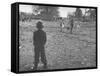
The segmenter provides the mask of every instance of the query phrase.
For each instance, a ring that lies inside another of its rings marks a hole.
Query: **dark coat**
[[[34,32],[33,41],[34,46],[40,46],[40,47],[45,45],[46,41],[46,33],[42,30],[38,30]]]

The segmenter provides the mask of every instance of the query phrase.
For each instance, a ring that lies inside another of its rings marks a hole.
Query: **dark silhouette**
[[[72,18],[70,21],[70,32],[72,35],[73,31],[73,27],[74,23]]]
[[[44,66],[42,67],[47,68],[47,62],[46,58],[44,44],[45,46],[46,40],[46,34],[42,29],[43,27],[42,22],[39,21],[37,24],[37,26],[36,26],[38,30],[34,32],[33,41],[34,39],[33,43],[34,41],[33,45],[34,43],[34,47],[35,59],[34,68],[36,71],[39,61],[40,56],[41,58],[41,60],[44,65]]]

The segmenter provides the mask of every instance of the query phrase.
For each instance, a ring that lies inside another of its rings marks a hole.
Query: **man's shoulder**
[[[37,31],[34,31],[33,33],[34,37],[37,33]]]
[[[37,33],[39,31],[35,31],[32,33]]]
[[[38,31],[34,31],[34,34],[38,33],[42,33],[46,34],[46,32],[42,30],[36,30]]]
[[[44,32],[42,33],[46,35],[46,32],[45,31],[41,31]]]
[[[47,33],[46,32],[42,30],[43,33]]]

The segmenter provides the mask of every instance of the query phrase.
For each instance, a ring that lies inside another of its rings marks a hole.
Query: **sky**
[[[67,17],[68,13],[72,13],[75,12],[76,8],[64,7],[59,7],[59,11],[58,9],[60,17]],[[32,6],[30,5],[20,5],[19,8],[20,13],[21,12],[32,13]],[[83,9],[81,9],[84,15],[85,10]]]

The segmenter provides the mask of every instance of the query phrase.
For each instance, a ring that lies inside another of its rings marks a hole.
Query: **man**
[[[70,21],[70,31],[71,35],[73,33],[73,29],[74,23],[72,18]]]
[[[62,22],[60,22],[61,33],[62,31],[63,33],[63,28],[65,27],[64,24],[63,20]]]
[[[42,22],[38,21],[40,22],[37,22],[37,26],[35,27],[37,27],[37,31],[34,32],[33,40],[34,48],[35,58],[34,69],[37,70],[37,68],[39,61],[40,56],[41,58],[41,60],[44,65],[44,66],[42,67],[47,68],[47,62],[45,52],[45,48],[44,47],[46,43],[46,33],[42,30],[43,26]]]

